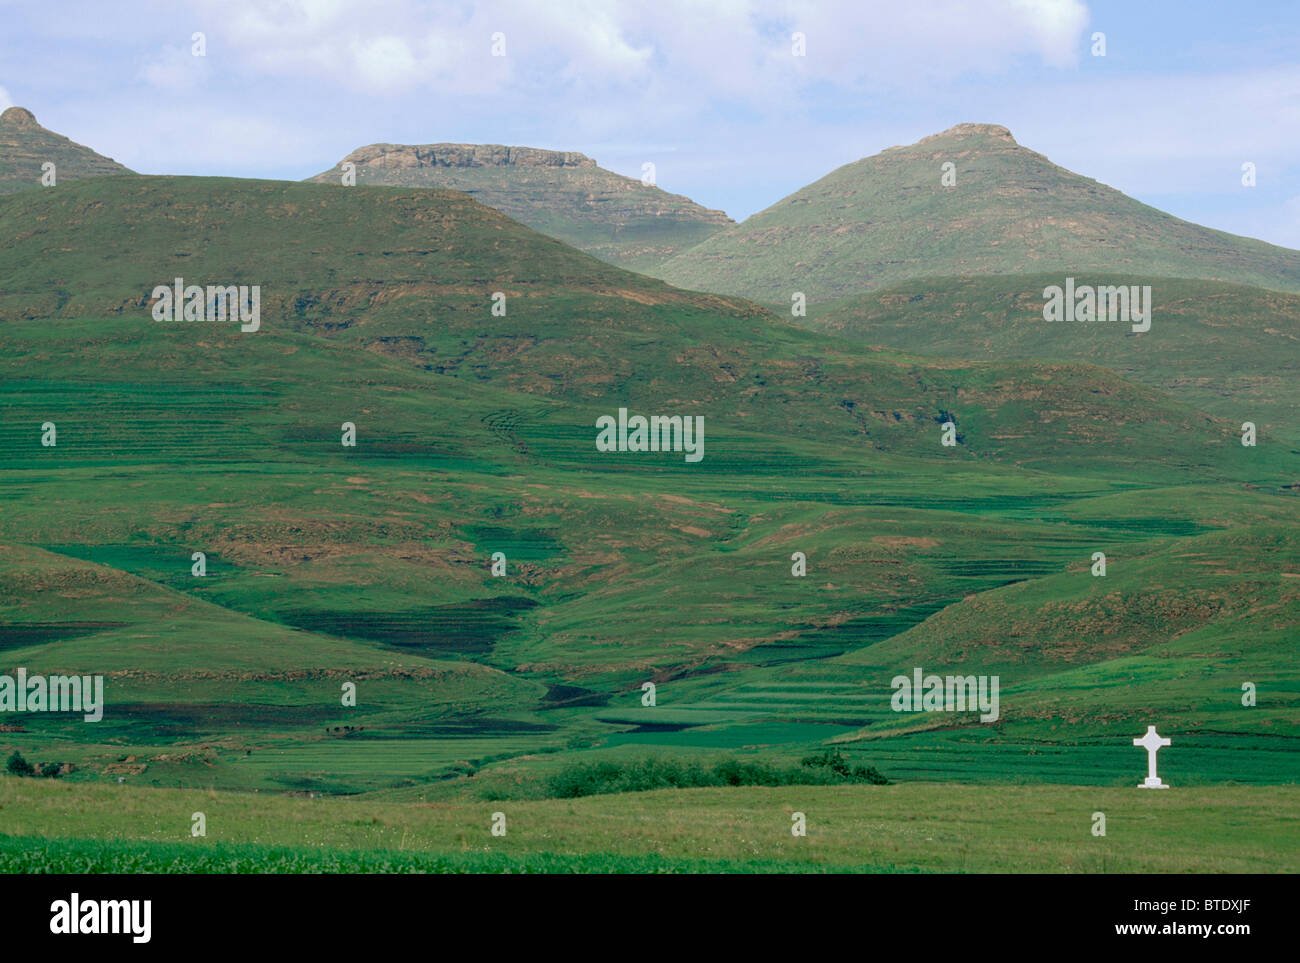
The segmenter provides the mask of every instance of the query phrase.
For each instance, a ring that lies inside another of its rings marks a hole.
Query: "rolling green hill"
[[[341,184],[345,164],[354,164],[357,186],[425,187],[458,190],[532,228],[611,263],[634,270],[647,270],[734,223],[723,212],[706,209],[686,198],[600,168],[592,159],[578,153],[496,145],[435,144],[421,145],[374,144],[355,150],[331,169],[310,179],[320,183]]]
[[[1289,291],[1300,291],[1300,252],[1190,224],[1141,203],[1105,185],[1066,170],[1015,142],[1007,128],[986,124],[962,124],[906,147],[895,147],[840,168],[733,227],[721,231],[651,272],[681,287],[742,296],[766,303],[789,305],[793,292],[803,292],[810,303],[839,299],[917,278],[1056,272],[1062,278],[1088,272],[1121,273],[1140,285],[1161,277],[1203,278]],[[940,183],[945,163],[954,165],[955,185]]]
[[[31,112],[21,107],[10,107],[0,114],[0,194],[42,187],[43,163],[55,163],[56,184],[91,177],[116,174],[131,174],[130,170],[116,162],[39,125]]]

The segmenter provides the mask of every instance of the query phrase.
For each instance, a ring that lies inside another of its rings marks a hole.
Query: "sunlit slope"
[[[1300,539],[1291,498],[1165,491],[1076,498],[1017,518],[892,511],[890,518],[870,508],[821,513],[834,527],[782,526],[779,543],[787,550],[810,549],[807,580],[793,579],[767,537],[736,553],[750,575],[742,587],[703,574],[698,596],[726,599],[733,618],[717,631],[726,642],[703,654],[692,677],[664,680],[663,710],[641,708],[629,697],[604,714],[611,720],[715,727],[723,723],[758,733],[761,719],[814,725],[859,727],[869,739],[911,731],[968,730],[972,739],[1000,739],[1045,738],[1094,735],[1148,716],[1188,730],[1259,733],[1292,740],[1275,748],[1294,749],[1294,726],[1300,718],[1300,688],[1288,641],[1300,619]],[[892,679],[920,667],[926,673],[1001,677],[1002,703],[996,726],[981,726],[973,714],[903,714],[891,710]],[[621,611],[640,610],[653,638],[673,637],[669,622],[643,591]],[[760,643],[746,642],[736,629],[777,610],[790,613],[784,625],[774,618]],[[1241,685],[1250,681],[1263,693],[1253,711],[1243,711]],[[616,585],[584,604],[605,604],[614,620]],[[583,626],[577,601],[551,610]],[[1105,575],[1093,575],[1095,552],[1106,554]],[[1208,526],[1199,535],[1187,519],[1201,514]],[[1171,518],[1152,517],[1160,504],[1170,506]],[[703,637],[710,627],[697,623],[693,635]]]
[[[251,784],[244,775],[214,769],[224,757],[247,760],[253,748],[335,744],[343,728],[384,731],[402,738],[457,725],[467,717],[509,713],[536,706],[546,687],[482,665],[439,659],[254,618],[122,570],[29,546],[0,542],[0,664],[8,675],[24,668],[30,677],[76,674],[102,678],[101,719],[86,723],[83,713],[7,712],[5,742],[30,754],[73,764],[83,777],[146,777],[151,784],[214,780],[229,785]],[[397,768],[378,764],[367,773],[371,782],[386,786],[404,774]],[[313,785],[347,788],[347,774],[317,772]],[[115,562],[130,551],[118,544],[100,555]],[[344,706],[345,685],[354,688],[354,705]],[[135,555],[148,554],[148,545],[136,542]]]
[[[1205,278],[1291,291],[1300,290],[1300,252],[1194,225],[1148,206],[1090,178],[1073,173],[1015,142],[1007,128],[986,124],[962,124],[906,147],[895,147],[844,166],[670,260],[653,272],[677,285],[789,305],[793,292],[803,292],[811,302],[832,300],[921,277],[1105,270],[1132,275],[1135,284],[1157,277]],[[953,186],[943,185],[944,164],[952,164]]]
[[[884,642],[972,595],[1025,579],[1066,578],[1101,548],[1124,558],[1134,545],[1286,520],[1296,498],[1288,489],[1233,486],[1231,499],[1200,487],[1130,504],[1133,477],[1076,478],[982,461],[895,455],[791,436],[766,437],[723,422],[698,466],[671,456],[604,455],[591,446],[594,411],[430,374],[392,358],[307,334],[194,338],[183,328],[151,338],[90,321],[9,324],[4,431],[7,503],[5,539],[127,572],[249,617],[435,658],[468,658],[617,690],[650,673],[831,657]],[[1192,605],[1192,582],[1168,569],[1168,604]],[[491,578],[487,565],[495,550],[509,557],[508,578]],[[190,555],[199,549],[209,555],[206,578],[190,576]],[[809,578],[790,577],[795,551],[809,558]],[[60,379],[23,377],[58,358]],[[344,420],[359,427],[355,450],[340,445]],[[59,620],[24,615],[9,628],[18,637],[35,622]],[[58,446],[39,444],[46,420],[58,426]],[[1043,623],[1036,646],[1072,626]],[[98,610],[67,621],[114,621]],[[1254,566],[1263,557],[1257,547],[1240,556]],[[1154,631],[1175,630],[1179,622],[1156,620]],[[94,344],[93,360],[75,348]],[[1155,585],[1139,580],[1138,597]]]
[[[436,648],[437,622],[407,634],[402,622],[430,621],[441,604],[462,621],[475,613],[453,607],[500,595],[499,609],[479,612],[484,642],[506,633],[525,616],[556,639],[598,637],[620,621],[656,661],[678,658],[648,631],[660,617],[691,643],[748,646],[842,620],[874,604],[922,607],[966,591],[957,582],[933,591],[927,556],[985,556],[993,543],[1002,568],[984,560],[980,573],[994,579],[1047,574],[1086,556],[1093,533],[1029,525],[1037,515],[1050,520],[1079,499],[1134,486],[1136,472],[1090,480],[985,461],[933,444],[916,446],[926,455],[897,455],[827,439],[762,432],[726,416],[707,423],[705,458],[693,466],[676,454],[599,453],[592,443],[597,406],[577,406],[432,374],[388,356],[305,334],[195,335],[197,329],[129,328],[106,322],[10,323],[5,327],[4,458],[8,504],[5,537],[119,567],[257,615],[317,626],[329,611],[355,616],[344,629]],[[782,609],[790,553],[805,551],[824,575],[827,555],[840,558],[831,610],[794,618]],[[710,617],[652,598],[632,604],[659,579],[714,610],[729,609],[720,634],[688,628]],[[743,596],[761,583],[735,580],[738,568],[781,587],[749,626]],[[1072,443],[1085,470],[1094,453],[1068,435],[1043,446],[1037,461],[1067,463]],[[1010,515],[998,527],[987,521],[954,544],[934,533],[964,521],[965,513]],[[511,579],[491,579],[486,560],[497,549],[511,557]],[[189,554],[199,549],[212,556],[208,579],[189,578]],[[508,597],[539,601],[531,587],[549,584],[559,593],[542,611]],[[885,582],[849,562],[888,559]],[[1289,504],[1292,496],[1275,483],[1260,504]],[[451,650],[476,651],[478,632],[464,632]],[[343,422],[357,425],[357,447],[341,446]],[[594,665],[585,644],[571,648],[576,664]],[[57,446],[41,445],[45,422],[56,425]],[[718,550],[730,554],[727,566],[702,560]],[[623,644],[610,652],[624,662],[633,655]],[[1191,520],[1172,534],[1199,531]],[[1143,522],[1124,520],[1139,535]]]

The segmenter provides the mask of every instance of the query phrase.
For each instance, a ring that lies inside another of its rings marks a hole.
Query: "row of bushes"
[[[759,761],[742,760],[732,757],[707,765],[654,757],[626,762],[607,761],[573,765],[552,776],[548,783],[548,796],[560,798],[574,798],[592,795],[643,791],[665,788],[863,784],[886,785],[890,781],[873,766],[852,766],[839,750],[828,750],[802,759],[799,767],[778,767]]]
[[[6,771],[10,774],[18,776],[56,778],[61,774],[63,766],[62,762],[52,762],[40,763],[35,767],[25,759],[19,750],[15,750],[6,762]]]

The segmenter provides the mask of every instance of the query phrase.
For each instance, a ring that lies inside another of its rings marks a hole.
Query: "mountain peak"
[[[1013,144],[1017,143],[1007,127],[995,124],[973,123],[959,123],[944,131],[923,138],[916,143],[921,144],[937,140],[958,140],[971,137],[982,136],[992,137]]]
[[[59,182],[95,176],[133,173],[124,166],[40,125],[31,111],[14,105],[0,114],[0,195],[37,188],[43,183],[47,163],[53,163]]]
[[[16,129],[28,128],[33,129],[40,129],[40,126],[32,112],[23,107],[13,106],[0,113],[0,127],[6,127]]]
[[[1061,272],[1061,277],[1088,271],[1143,277],[1221,279],[1286,291],[1300,291],[1300,253],[1182,222],[1094,180],[1060,167],[1032,149],[1018,144],[1005,126],[964,122],[907,147],[892,149],[845,164],[740,224],[721,230],[653,271],[674,286],[753,298],[771,304],[785,303],[793,292],[803,292],[809,302],[841,299],[916,278]]]

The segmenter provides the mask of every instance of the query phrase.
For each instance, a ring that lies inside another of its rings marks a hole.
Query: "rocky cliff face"
[[[987,138],[1013,145],[1017,144],[1010,130],[1003,125],[967,122],[958,124],[944,131],[924,137],[917,142],[917,146],[934,142],[950,143],[970,138]]]
[[[0,129],[10,129],[14,130],[27,129],[38,129],[40,125],[38,124],[34,115],[25,108],[15,106],[7,109],[0,115]]]
[[[346,156],[343,161],[377,169],[406,170],[425,168],[521,167],[542,168],[596,168],[595,161],[581,153],[553,151],[531,148],[496,145],[448,144],[416,145],[373,144],[359,149]]]
[[[56,183],[89,177],[114,174],[129,174],[133,172],[109,158],[42,127],[30,111],[21,107],[11,107],[0,114],[0,193],[10,193],[21,190],[40,187],[44,163],[54,163]]]

